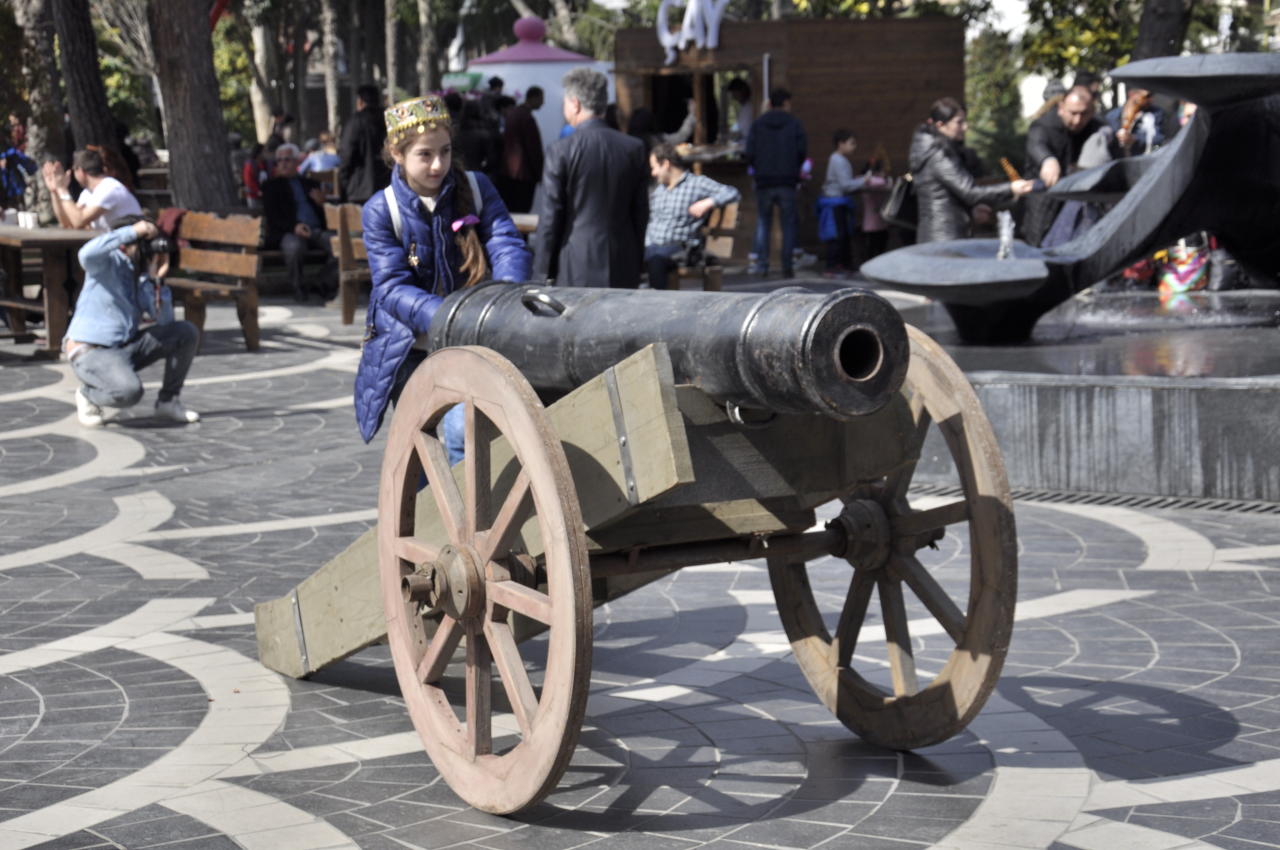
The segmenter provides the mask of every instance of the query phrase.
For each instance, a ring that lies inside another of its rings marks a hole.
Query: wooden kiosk
[[[681,107],[667,102],[678,91],[688,91],[696,101],[699,121],[693,142],[702,145],[712,140],[711,116],[723,125],[727,103],[710,104],[731,77],[744,77],[750,84],[757,117],[764,110],[769,89],[782,85],[793,93],[792,112],[805,126],[814,175],[799,194],[799,244],[816,244],[816,220],[813,210],[832,148],[832,133],[841,127],[851,129],[859,139],[856,168],[880,146],[888,153],[891,171],[899,176],[907,170],[907,154],[913,129],[924,119],[932,102],[942,96],[964,97],[964,23],[959,19],[941,16],[909,19],[859,20],[790,19],[779,21],[722,23],[717,50],[691,48],[680,53],[673,64],[665,64],[665,53],[652,27],[620,29],[614,46],[618,110],[624,118],[643,106],[658,116],[661,130],[673,130],[661,118],[674,115],[677,126]],[[720,157],[701,165],[702,173],[742,190],[743,200],[734,257],[746,258],[755,228],[756,208],[750,177],[740,157]]]

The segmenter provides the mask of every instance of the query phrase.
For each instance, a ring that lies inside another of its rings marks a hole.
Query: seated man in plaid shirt
[[[691,240],[696,240],[703,219],[712,209],[739,201],[740,194],[737,189],[716,182],[704,176],[690,173],[685,162],[677,153],[674,144],[663,143],[654,147],[649,158],[651,173],[657,184],[651,191],[649,218],[645,235],[645,258],[650,288],[665,290],[669,273],[683,256]]]

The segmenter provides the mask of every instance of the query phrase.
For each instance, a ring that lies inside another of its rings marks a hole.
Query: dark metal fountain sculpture
[[[1036,322],[1045,312],[1132,262],[1197,231],[1212,231],[1239,262],[1255,275],[1275,280],[1280,273],[1280,56],[1272,54],[1225,54],[1144,60],[1116,69],[1112,79],[1196,103],[1197,113],[1168,146],[1148,156],[1120,160],[1064,178],[1049,191],[1060,199],[1115,202],[1115,206],[1087,232],[1071,241],[1046,251],[1015,242],[1012,258],[997,260],[998,239],[969,239],[914,245],[885,254],[862,266],[865,277],[892,288],[928,296],[945,304],[963,340],[972,343],[1013,343],[1027,340]]]

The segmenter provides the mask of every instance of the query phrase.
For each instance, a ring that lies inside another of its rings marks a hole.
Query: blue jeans
[[[196,350],[199,333],[194,325],[183,320],[147,327],[128,342],[114,347],[97,347],[84,349],[71,360],[72,371],[81,382],[84,396],[92,403],[103,407],[126,408],[138,403],[144,391],[138,371],[163,358],[165,366],[162,385],[158,395],[160,401],[168,401],[179,395]]]
[[[685,249],[682,243],[666,243],[664,244],[646,246],[644,258],[648,274],[650,288],[656,290],[666,290],[669,272],[677,268],[676,256]]]
[[[438,427],[438,433],[446,448],[450,464],[455,464],[463,458],[465,441],[465,405],[459,404],[453,406],[444,416]],[[397,403],[406,383],[418,366],[426,359],[427,353],[420,349],[411,349],[396,375],[390,395],[393,406]]]
[[[769,264],[770,230],[772,218],[772,210],[775,205],[779,208],[782,232],[782,250],[781,267],[785,275],[791,272],[794,252],[796,231],[796,190],[794,186],[779,186],[775,187],[757,187],[758,215],[754,246],[754,251],[757,258],[758,270],[767,271]]]

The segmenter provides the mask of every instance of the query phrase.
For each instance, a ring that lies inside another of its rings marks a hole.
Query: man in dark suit
[[[532,239],[535,252],[534,277],[553,277],[557,285],[634,288],[639,284],[648,211],[648,175],[644,143],[608,127],[603,120],[607,102],[607,80],[603,74],[587,68],[577,68],[563,77],[563,115],[575,132],[553,144],[548,152],[544,168],[538,227]]]
[[[343,132],[341,141],[339,179],[343,201],[363,204],[375,193],[385,188],[390,182],[390,171],[383,156],[386,132],[379,91],[375,86],[366,84],[357,88],[356,110]]]
[[[317,182],[296,173],[301,154],[297,146],[287,142],[276,149],[276,172],[262,185],[264,215],[267,228],[265,245],[269,249],[278,249],[282,252],[296,301],[306,303],[310,291],[314,291],[326,300],[334,295],[335,261],[329,248],[331,233],[324,230],[323,191]],[[309,249],[322,250],[325,256],[325,266],[321,275],[309,285],[303,275],[303,264]]]

